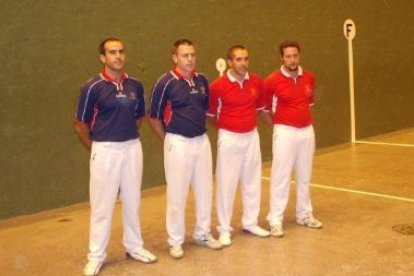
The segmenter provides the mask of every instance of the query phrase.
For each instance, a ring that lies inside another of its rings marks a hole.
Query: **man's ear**
[[[105,64],[106,59],[105,55],[100,54],[99,57],[100,62],[103,64]]]
[[[228,68],[229,66],[230,68],[232,64],[232,60],[227,58],[226,60]]]

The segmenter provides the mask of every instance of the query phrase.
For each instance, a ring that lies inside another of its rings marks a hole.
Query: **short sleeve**
[[[272,110],[273,98],[273,87],[272,83],[273,83],[271,78],[270,76],[265,79],[263,84],[264,90],[263,100],[264,104],[264,108],[267,112],[268,111]]]
[[[207,116],[211,116],[212,117],[217,116],[218,105],[219,97],[219,93],[220,91],[219,86],[217,80],[210,85],[209,96],[209,107],[207,111]]]
[[[135,110],[135,114],[137,119],[141,118],[145,116],[145,105],[144,90],[142,84],[138,82],[137,91],[137,101],[138,99],[137,105]]]
[[[265,94],[263,81],[259,78],[258,79],[257,83],[258,89],[258,96],[256,102],[256,108],[257,110],[261,110],[265,109],[266,105],[266,99]]]
[[[95,99],[93,91],[94,85],[89,85],[85,84],[80,90],[80,94],[78,99],[77,108],[75,116],[76,121],[80,121],[89,124],[92,120],[94,112],[95,100]]]
[[[164,76],[160,78],[160,80],[155,83],[152,90],[150,106],[149,111],[149,116],[152,118],[159,119],[163,119],[164,115],[164,111],[166,104],[167,101],[168,85],[171,80],[169,81],[165,81],[164,78],[165,74]]]

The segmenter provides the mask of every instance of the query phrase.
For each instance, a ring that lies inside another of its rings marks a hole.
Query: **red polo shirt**
[[[217,79],[211,84],[210,88],[208,116],[217,116],[217,124],[218,128],[225,129],[233,132],[242,133],[252,131],[257,125],[257,112],[264,108],[265,103],[263,82],[256,74],[247,74],[242,83],[240,83],[228,72],[227,74]]]
[[[312,73],[308,71],[303,71],[301,67],[299,67],[298,76],[295,78],[291,77],[283,68],[274,72],[267,77],[264,82],[266,101],[266,105],[265,110],[269,111],[275,109],[273,115],[273,120],[274,124],[281,124],[301,128],[312,124],[312,117],[310,107],[314,101],[314,77]]]

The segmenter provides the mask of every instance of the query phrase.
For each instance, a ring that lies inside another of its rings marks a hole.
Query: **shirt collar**
[[[226,74],[227,74],[227,76],[231,83],[232,82],[239,82],[230,72],[230,70],[228,70]],[[247,72],[242,81],[242,82],[246,80],[249,80],[249,73]]]
[[[101,74],[101,76],[105,81],[110,82],[115,82],[115,80],[104,71],[102,71]],[[121,76],[120,81],[121,82],[128,78],[128,76],[126,72],[122,72]]]
[[[171,71],[176,78],[179,79],[186,79],[186,77],[177,71],[176,67],[171,70]],[[192,80],[193,77],[198,75],[197,72],[193,71],[190,74]]]
[[[281,72],[283,76],[287,77],[288,78],[292,78],[292,77],[289,73],[284,67],[283,64],[280,69]],[[297,76],[302,76],[303,74],[303,70],[301,66],[298,66],[298,72]]]

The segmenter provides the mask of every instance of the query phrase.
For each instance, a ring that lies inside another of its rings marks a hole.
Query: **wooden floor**
[[[142,232],[146,248],[157,255],[158,263],[148,265],[126,259],[124,254],[119,203],[114,214],[112,235],[108,250],[108,257],[100,275],[197,275],[201,276],[228,275],[414,275],[414,235],[404,235],[392,230],[393,226],[401,224],[414,224],[414,130],[406,130],[378,137],[374,137],[353,146],[345,145],[327,150],[319,151],[315,158],[312,186],[312,199],[316,217],[324,223],[323,230],[315,230],[296,225],[294,221],[294,188],[286,214],[284,239],[272,238],[262,239],[242,233],[240,221],[241,212],[240,194],[237,199],[233,224],[235,231],[232,246],[216,252],[191,244],[191,234],[194,223],[193,200],[189,198],[187,214],[187,238],[184,246],[185,256],[180,260],[174,260],[168,254],[165,226],[165,186],[143,191],[141,215]],[[41,213],[35,215],[0,221],[0,275],[81,275],[86,259],[89,225],[89,204],[80,204],[70,207]],[[263,227],[269,228],[265,218],[268,208],[270,163],[264,164],[260,223]],[[214,213],[213,226],[218,225]]]

